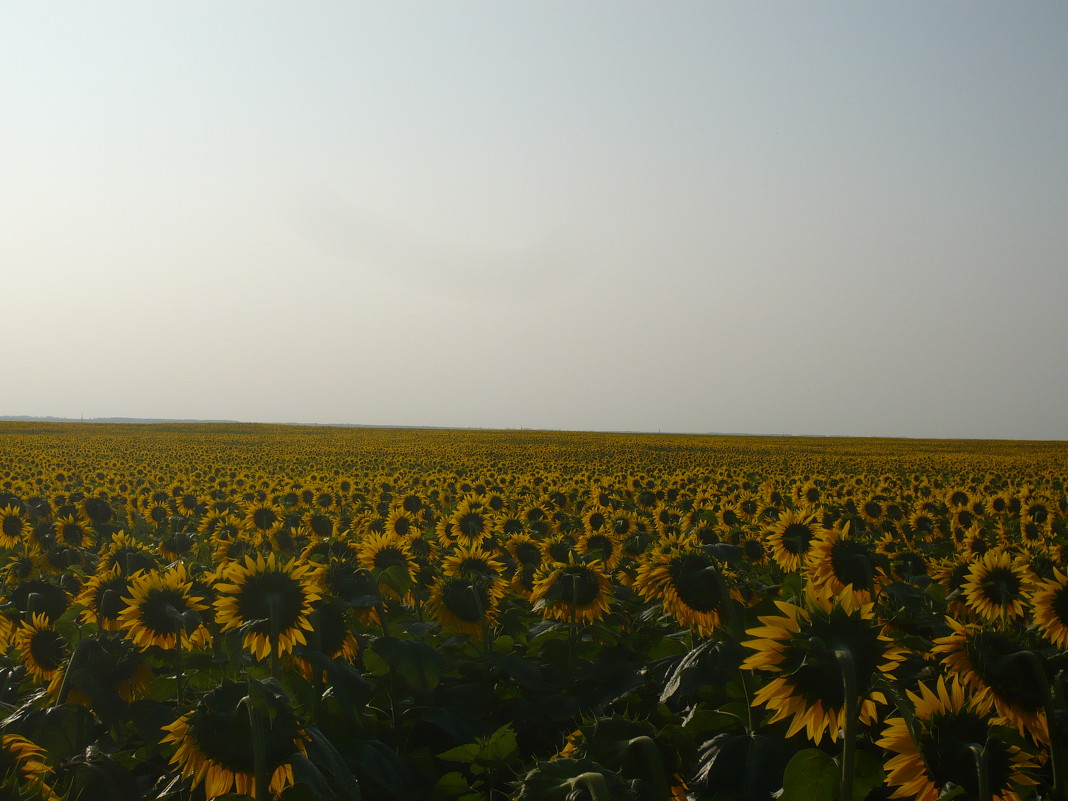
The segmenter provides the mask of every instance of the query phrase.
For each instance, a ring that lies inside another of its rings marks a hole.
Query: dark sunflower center
[[[588,523],[591,530],[596,531],[600,530],[606,524],[606,519],[604,515],[598,511],[589,516]]]
[[[484,518],[481,514],[474,512],[467,512],[460,517],[456,525],[463,535],[469,538],[481,537],[485,529],[485,522]]]
[[[278,571],[269,571],[249,575],[238,597],[237,609],[239,617],[246,621],[257,620],[261,622],[249,628],[252,632],[267,634],[271,631],[272,606],[276,611],[279,631],[284,632],[295,627],[301,618],[305,600],[305,592],[299,581],[287,573]]]
[[[405,517],[399,517],[394,522],[393,529],[396,534],[403,536],[407,535],[411,531],[412,525],[411,521]]]
[[[1047,521],[1049,517],[1049,511],[1044,504],[1035,504],[1028,508],[1028,514],[1035,523],[1043,523]]]
[[[324,603],[317,608],[313,623],[313,632],[318,638],[318,648],[324,654],[330,657],[335,657],[341,651],[349,631],[344,615],[340,607],[333,603]]]
[[[407,561],[403,553],[399,548],[391,546],[384,546],[374,554],[373,563],[376,569],[386,569],[390,567],[407,567]]]
[[[71,546],[76,547],[80,547],[83,542],[85,534],[83,527],[76,523],[66,523],[61,526],[59,534],[62,541]]]
[[[333,528],[332,521],[326,515],[320,514],[313,514],[309,519],[309,525],[313,532],[319,536],[329,536]]]
[[[683,603],[689,608],[701,613],[708,613],[718,609],[723,600],[717,568],[707,558],[694,554],[685,554],[674,559],[669,566],[669,571],[675,591]]]
[[[965,506],[969,501],[969,496],[964,491],[954,491],[949,498],[951,505],[956,506]]]
[[[592,571],[582,565],[570,565],[561,569],[554,581],[549,596],[554,600],[566,603],[576,609],[588,608],[601,597],[601,588],[596,576]]]
[[[1055,615],[1062,626],[1068,627],[1068,587],[1061,587],[1053,594],[1052,601],[1052,609]]]
[[[978,676],[1001,700],[1026,713],[1034,713],[1043,708],[1044,700],[1039,683],[1035,680],[1034,669],[1027,656],[1021,654],[1020,644],[997,632],[982,631],[967,640],[965,650],[972,668]]]
[[[3,532],[8,538],[16,538],[21,535],[23,527],[22,520],[16,516],[8,515],[3,518],[2,526]]]
[[[125,606],[120,597],[126,592],[127,586],[125,579],[118,577],[102,583],[98,586],[94,597],[96,604],[98,616],[106,620],[115,620]]]
[[[865,591],[870,591],[874,589],[874,568],[869,550],[861,543],[850,540],[840,540],[832,547],[830,560],[835,577],[844,585],[852,584],[855,589]]]
[[[535,565],[540,564],[541,558],[541,551],[535,543],[527,541],[518,543],[515,549],[516,560],[525,565]]]
[[[148,629],[157,634],[172,634],[176,632],[176,622],[172,615],[171,609],[181,614],[189,608],[188,601],[185,595],[178,590],[171,588],[157,588],[149,590],[144,600],[140,602],[141,622]]]
[[[808,552],[813,535],[811,529],[808,525],[801,523],[793,522],[785,526],[781,539],[782,547],[789,553],[793,555],[802,555]]]
[[[868,501],[863,505],[863,509],[867,516],[871,518],[879,518],[882,514],[883,510],[881,504],[875,501]]]
[[[478,623],[484,619],[485,612],[490,606],[490,600],[486,591],[475,582],[461,578],[451,578],[446,580],[442,588],[442,605],[455,617],[466,623]]]
[[[372,576],[366,570],[356,569],[347,562],[333,562],[326,571],[326,585],[330,592],[347,602],[352,603],[362,598],[367,598],[378,595],[378,587]]]
[[[828,615],[815,616],[807,625],[803,623],[800,639],[785,650],[784,673],[797,693],[810,702],[822,701],[825,706],[840,707],[844,700],[842,672],[834,650],[840,648],[848,649],[853,658],[856,672],[858,695],[866,695],[883,654],[877,631],[871,621],[849,615],[837,607]]]
[[[475,575],[491,577],[496,577],[498,574],[486,560],[478,557],[466,557],[460,561],[457,567],[457,571],[459,575]]]
[[[68,598],[62,588],[43,580],[32,580],[19,583],[10,593],[9,599],[18,610],[29,611],[30,607],[31,597],[35,594],[33,612],[44,613],[49,621],[54,621],[62,615],[68,606]]]
[[[979,798],[979,792],[976,756],[971,746],[986,746],[986,758],[990,791],[992,796],[999,796],[1001,791],[1008,788],[1012,773],[1011,759],[1005,746],[992,738],[988,741],[987,724],[972,712],[961,711],[955,714],[937,715],[930,721],[925,732],[919,737],[918,748],[935,786],[940,787],[947,782],[952,782],[965,788],[970,798]]]
[[[258,508],[253,512],[252,519],[255,526],[259,529],[266,530],[272,527],[278,520],[278,516],[272,509],[266,508]]]
[[[50,629],[43,629],[36,632],[30,641],[29,650],[34,661],[44,671],[52,671],[61,667],[65,663],[67,641],[55,631]]]
[[[595,534],[589,536],[586,541],[587,545],[587,553],[606,561],[611,558],[615,550],[614,542],[606,536],[601,534]]]
[[[564,562],[568,561],[568,556],[574,544],[573,540],[569,537],[565,537],[557,541],[550,543],[548,547],[548,552],[552,560],[558,562]]]
[[[248,711],[240,702],[247,693],[247,688],[242,682],[220,686],[201,700],[189,719],[190,735],[203,755],[226,770],[254,775],[253,739]],[[269,774],[296,751],[295,743],[300,736],[299,727],[291,711],[282,702],[274,701],[270,712],[263,711],[260,716]]]
[[[990,570],[980,586],[983,596],[992,603],[999,606],[1006,606],[1020,597],[1021,583],[1019,578],[1010,568],[996,567]]]

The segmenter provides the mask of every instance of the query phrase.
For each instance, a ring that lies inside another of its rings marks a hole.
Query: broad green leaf
[[[838,767],[832,757],[816,749],[807,749],[796,753],[785,768],[783,792],[778,801],[835,801],[838,792],[840,775]]]

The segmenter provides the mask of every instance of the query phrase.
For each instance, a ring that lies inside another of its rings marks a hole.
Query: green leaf
[[[438,755],[438,758],[448,761],[453,762],[471,763],[475,761],[480,751],[479,743],[476,741],[455,747]]]
[[[458,772],[449,772],[440,777],[434,787],[432,797],[432,801],[467,801],[467,799],[477,799],[481,797],[472,790],[462,773]]]
[[[504,766],[517,751],[517,739],[509,724],[506,724],[489,736],[478,738],[473,742],[456,747],[438,755],[441,760],[468,763],[481,768],[494,768]]]
[[[885,777],[882,761],[874,754],[866,751],[857,751],[854,770],[853,791],[853,801],[862,801],[871,790],[882,785]]]
[[[839,787],[839,768],[832,757],[816,749],[806,749],[795,754],[786,767],[783,792],[778,801],[835,801]]]
[[[444,660],[440,653],[428,644],[416,641],[404,641],[390,637],[384,637],[375,641],[372,650],[385,660],[388,665],[395,669],[408,685],[415,691],[429,693],[437,687],[445,666]]]

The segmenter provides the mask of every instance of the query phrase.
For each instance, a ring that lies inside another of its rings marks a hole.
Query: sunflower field
[[[0,433],[0,799],[379,801],[749,801],[859,801],[863,799],[1068,799],[1068,443],[790,438],[309,427],[230,424],[128,425],[3,422]]]

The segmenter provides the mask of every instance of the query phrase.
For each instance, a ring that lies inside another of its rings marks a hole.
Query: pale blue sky
[[[1068,4],[1061,2],[278,2],[5,3],[0,31],[0,255],[3,289],[0,414],[206,418],[257,421],[666,431],[1068,439]]]

